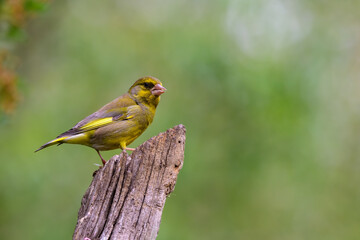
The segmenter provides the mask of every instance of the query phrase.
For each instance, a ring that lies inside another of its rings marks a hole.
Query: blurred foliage
[[[18,93],[16,81],[17,83],[17,80],[15,74],[4,66],[6,57],[5,54],[7,53],[3,53],[2,56],[0,54],[0,101],[2,110],[6,113],[10,113],[14,110],[19,98]],[[1,111],[0,113],[0,120],[1,118]]]
[[[0,3],[0,105],[0,120],[2,117],[2,113],[8,114],[14,111],[19,99],[18,83],[18,78],[15,72],[16,65],[15,62],[16,57],[12,55],[11,51],[12,51],[16,44],[25,39],[24,26],[29,18],[36,13],[45,9],[47,0],[41,0],[37,1],[29,0],[2,0]]]
[[[115,1],[107,2],[77,0],[79,1],[55,1],[26,28],[27,41],[18,44],[14,51],[20,59],[19,74],[23,80],[23,99],[16,113],[0,125],[0,151],[2,162],[0,170],[0,239],[70,239],[75,225],[81,198],[91,180],[91,175],[99,161],[96,151],[80,146],[64,145],[33,154],[34,150],[106,103],[125,92],[137,78],[147,75],[157,76],[168,90],[162,97],[153,123],[145,133],[129,147],[135,147],[151,137],[181,122],[187,127],[185,161],[174,192],[166,202],[158,239],[254,239],[319,240],[358,239],[360,235],[360,190],[357,184],[360,180],[359,143],[360,128],[359,67],[360,42],[359,25],[360,1],[285,1],[281,0],[167,1]],[[104,152],[104,157],[109,158],[120,151]]]

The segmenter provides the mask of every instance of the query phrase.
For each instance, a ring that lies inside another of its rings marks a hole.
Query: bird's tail
[[[65,139],[69,137],[59,137],[61,138],[57,138],[41,146],[39,149],[35,150],[35,152],[37,152],[47,147],[57,144],[62,144]]]

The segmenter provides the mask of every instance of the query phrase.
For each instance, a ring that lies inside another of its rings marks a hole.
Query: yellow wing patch
[[[107,125],[113,122],[113,117],[108,117],[106,118],[98,119],[90,122],[86,124],[80,128],[83,131],[87,131],[101,127],[105,125]]]
[[[80,128],[81,132],[84,132],[96,129],[104,126],[110,124],[119,120],[127,120],[133,118],[133,115],[129,116],[125,116],[127,117],[121,116],[119,118],[113,117],[109,117],[95,120],[90,122],[86,124]]]

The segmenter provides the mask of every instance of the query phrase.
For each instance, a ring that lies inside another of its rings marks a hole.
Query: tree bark
[[[91,184],[83,197],[78,215],[78,219],[73,238],[75,240],[83,240],[87,238],[92,240],[123,239],[155,239],[158,233],[162,212],[166,198],[174,189],[178,174],[183,165],[185,138],[185,126],[179,125],[150,139],[138,147],[130,156],[124,151],[119,155],[115,155],[100,169],[94,173],[94,177]]]

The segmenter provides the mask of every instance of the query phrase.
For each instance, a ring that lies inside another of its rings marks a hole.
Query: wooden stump
[[[90,186],[83,197],[78,215],[78,219],[73,238],[75,240],[83,240],[87,238],[92,240],[123,239],[155,239],[158,233],[162,212],[166,198],[174,189],[178,174],[183,165],[185,137],[185,126],[179,125],[150,139],[141,145],[129,156],[125,151],[120,154],[113,157],[106,163],[104,167],[95,172],[93,180]]]

